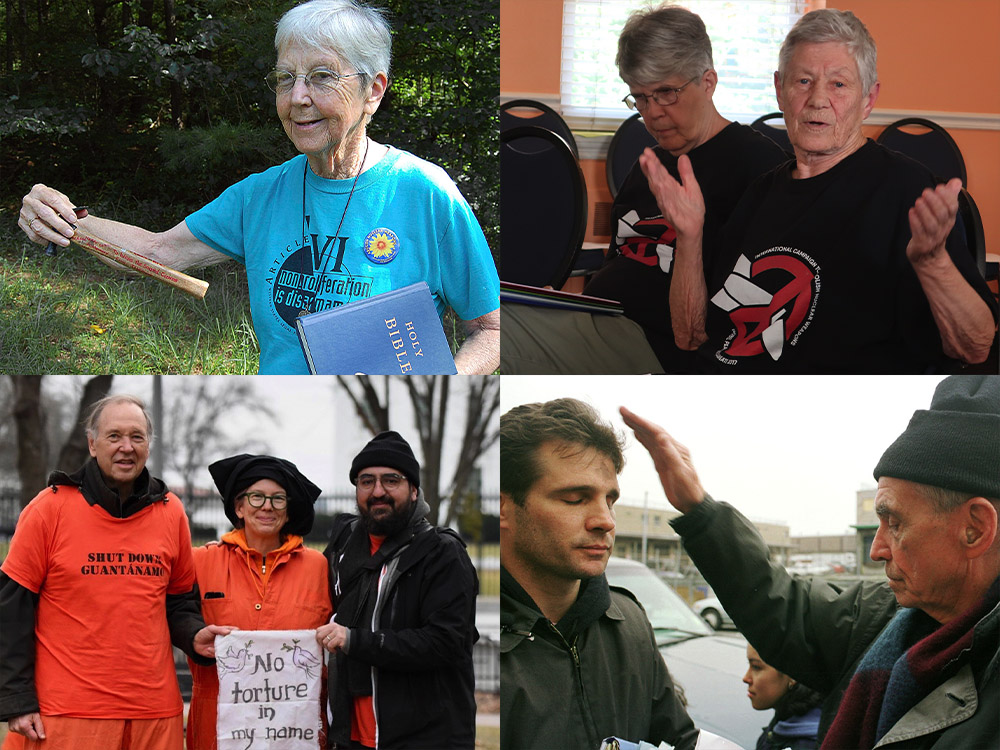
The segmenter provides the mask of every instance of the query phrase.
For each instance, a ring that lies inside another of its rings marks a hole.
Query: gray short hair
[[[981,496],[967,491],[957,491],[916,482],[910,482],[919,494],[930,503],[934,510],[939,514],[948,513],[958,508],[972,498]],[[985,497],[996,506],[1000,506],[1000,499]]]
[[[832,9],[819,9],[803,15],[789,32],[780,48],[778,74],[779,82],[783,82],[785,71],[790,62],[795,49],[799,44],[833,42],[846,44],[849,53],[855,58],[864,90],[865,95],[877,81],[877,50],[873,39],[865,26],[852,12]]]
[[[711,43],[704,23],[698,15],[683,7],[666,5],[633,12],[628,19],[619,37],[617,54],[615,60],[621,79],[631,85],[651,85],[675,75],[690,79],[714,68]]]
[[[100,399],[91,406],[85,419],[84,425],[87,436],[93,439],[98,437],[97,428],[100,416],[105,408],[111,405],[126,403],[136,406],[141,410],[145,419],[147,428],[147,443],[151,443],[153,436],[153,427],[150,417],[143,400],[136,396],[127,394],[117,394]]]
[[[278,54],[290,45],[298,45],[324,52],[332,52],[356,72],[363,73],[363,86],[371,82],[379,71],[388,77],[391,63],[391,32],[383,10],[352,0],[310,0],[291,9],[282,16],[277,25],[275,48]]]

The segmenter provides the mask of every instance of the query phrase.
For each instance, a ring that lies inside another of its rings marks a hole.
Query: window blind
[[[677,3],[698,14],[705,23],[712,44],[714,64],[720,80],[714,98],[717,109],[728,119],[749,123],[761,115],[777,110],[773,81],[780,45],[790,28],[806,10],[806,0],[686,0]],[[619,34],[630,12],[650,5],[649,0],[564,0],[562,40],[560,97],[562,114],[572,127],[579,129],[612,130],[632,113],[621,101],[629,89],[620,78],[614,62]]]

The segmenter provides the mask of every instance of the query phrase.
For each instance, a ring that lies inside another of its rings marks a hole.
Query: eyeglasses
[[[283,494],[275,494],[269,496],[259,492],[247,492],[237,497],[240,498],[245,498],[250,505],[255,508],[262,508],[266,500],[270,500],[272,508],[276,510],[284,509],[287,505],[288,501],[287,495]]]
[[[643,110],[648,106],[649,98],[661,106],[669,106],[676,103],[680,92],[691,83],[698,79],[702,76],[700,75],[691,79],[681,86],[676,88],[667,87],[656,89],[651,95],[639,94],[627,94],[622,100],[630,110]]]
[[[298,78],[303,78],[308,90],[315,93],[327,93],[335,89],[342,79],[365,75],[360,73],[341,74],[325,68],[317,68],[305,74],[294,74],[288,71],[276,69],[267,74],[264,79],[269,89],[273,92],[280,95],[286,95],[291,92]]]
[[[369,474],[363,474],[358,477],[355,484],[360,488],[366,491],[370,491],[374,489],[377,480],[385,490],[390,491],[397,489],[405,478],[398,474],[391,473],[384,474],[379,477]]]

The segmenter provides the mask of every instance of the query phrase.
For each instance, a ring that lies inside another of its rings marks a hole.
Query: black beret
[[[241,454],[213,462],[208,468],[222,497],[226,515],[235,527],[239,520],[235,510],[235,498],[245,489],[260,479],[270,479],[281,485],[288,494],[289,500],[287,508],[288,520],[281,532],[304,536],[311,531],[315,516],[314,504],[322,491],[314,484],[289,461],[271,456]]]

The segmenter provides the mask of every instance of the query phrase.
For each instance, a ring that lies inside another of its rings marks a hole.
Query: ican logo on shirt
[[[350,242],[350,237],[338,237],[314,233],[307,235],[305,244],[290,248],[277,259],[268,277],[272,284],[272,300],[276,314],[290,328],[294,328],[294,320],[302,311],[315,312],[340,306],[354,300],[372,296],[374,279],[370,276],[353,274],[345,258]]]
[[[820,269],[815,260],[801,250],[785,247],[775,247],[763,252],[752,262],[744,255],[740,255],[722,289],[712,297],[711,303],[728,312],[734,330],[715,357],[724,364],[737,364],[738,359],[766,355],[777,362],[789,346],[795,346],[813,320],[820,291]]]

